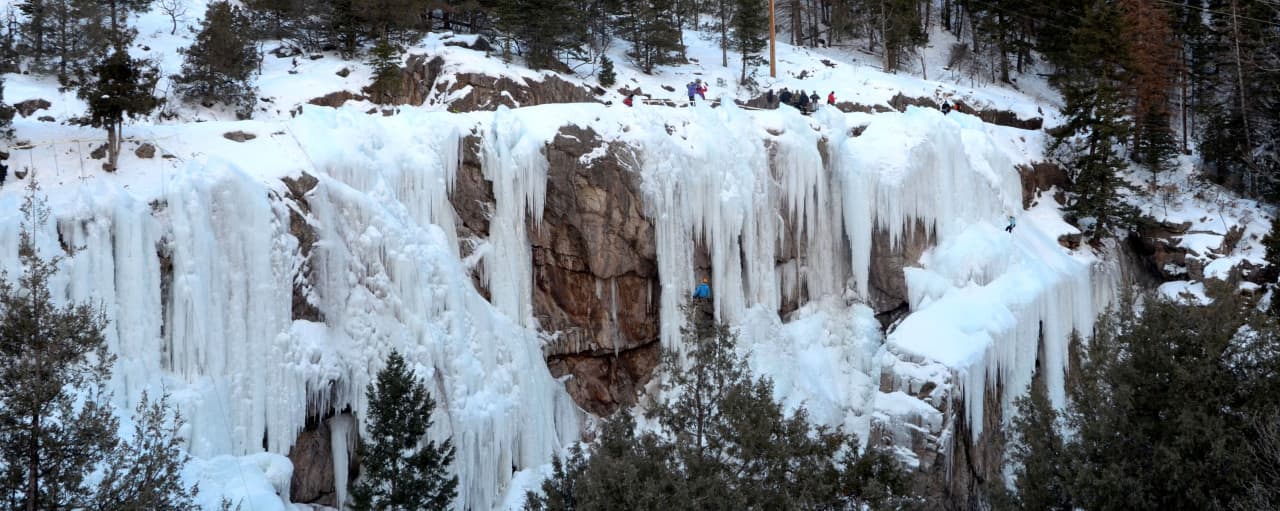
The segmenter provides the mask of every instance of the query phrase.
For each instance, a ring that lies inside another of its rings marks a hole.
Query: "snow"
[[[1162,284],[1156,289],[1160,296],[1172,301],[1189,303],[1199,305],[1207,305],[1213,301],[1205,294],[1205,285],[1201,282],[1179,281],[1170,281]]]

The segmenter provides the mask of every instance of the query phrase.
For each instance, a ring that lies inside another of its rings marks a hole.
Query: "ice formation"
[[[93,179],[54,200],[58,226],[41,230],[42,251],[59,253],[58,239],[80,249],[58,277],[64,298],[101,300],[112,323],[108,341],[120,357],[115,378],[122,408],[149,387],[168,387],[190,421],[188,446],[207,472],[247,464],[263,478],[288,451],[309,414],[351,411],[364,418],[366,386],[392,348],[402,352],[439,399],[436,439],[454,438],[461,484],[458,510],[499,507],[514,474],[530,474],[578,434],[580,412],[547,370],[532,309],[533,270],[526,227],[539,228],[549,170],[543,149],[563,124],[581,124],[628,149],[619,159],[638,173],[657,240],[663,347],[681,352],[679,307],[692,293],[698,251],[709,256],[717,317],[743,326],[743,353],[756,371],[772,377],[786,406],[806,405],[818,420],[866,435],[877,397],[883,348],[944,363],[957,375],[974,435],[981,434],[983,394],[1000,383],[1006,406],[1029,382],[1043,335],[1041,366],[1059,404],[1071,330],[1087,332],[1113,285],[1092,257],[1063,250],[1055,237],[1068,229],[1054,210],[1022,212],[1020,181],[1013,164],[1024,162],[1018,137],[968,116],[912,108],[901,114],[846,115],[827,108],[808,118],[788,110],[748,112],[732,107],[612,109],[601,105],[549,105],[462,115],[406,109],[392,117],[368,116],[351,109],[311,109],[280,127],[301,157],[282,167],[276,159],[194,158],[156,192],[132,191],[110,179]],[[869,308],[857,303],[868,299],[871,242],[879,230],[896,244],[914,221],[930,226],[937,244],[906,274],[912,313],[884,339]],[[465,133],[479,135],[482,167],[495,198],[490,237],[474,249],[493,301],[489,303],[472,287],[468,266],[460,259],[450,194]],[[336,473],[344,474],[356,425],[341,415],[331,420]],[[315,188],[291,200],[280,177],[297,177],[304,171],[316,178]],[[16,206],[0,215],[0,247],[16,246]],[[294,317],[295,288],[322,316],[319,322]],[[314,234],[314,245],[303,247],[290,215],[302,216]],[[784,324],[776,313],[783,303],[809,303]],[[265,465],[221,456],[257,456],[263,450],[278,456]],[[1001,230],[1010,213],[1021,220],[1012,235]],[[16,205],[18,191],[5,189],[0,206]],[[16,267],[14,250],[5,250],[0,265]],[[861,135],[851,135],[853,121],[866,123]]]

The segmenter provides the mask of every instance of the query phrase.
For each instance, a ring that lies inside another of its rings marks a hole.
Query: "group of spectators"
[[[803,90],[797,92],[793,92],[786,88],[784,88],[776,95],[772,89],[768,90],[766,94],[766,108],[776,108],[781,104],[785,104],[798,109],[803,113],[808,114],[814,112],[821,103],[821,98],[815,91],[811,93]],[[835,105],[836,101],[834,91],[831,91],[827,98],[827,105]]]

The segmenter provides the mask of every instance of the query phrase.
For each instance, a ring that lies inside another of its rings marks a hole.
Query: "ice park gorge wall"
[[[103,300],[111,322],[110,347],[121,356],[114,382],[125,400],[154,384],[182,388],[177,401],[191,420],[190,450],[199,457],[267,451],[291,456],[293,498],[315,503],[340,503],[353,468],[352,447],[364,413],[364,389],[390,349],[403,352],[440,401],[434,437],[455,439],[461,508],[490,509],[498,504],[515,471],[537,467],[578,436],[584,412],[602,416],[634,403],[664,350],[684,352],[679,309],[703,275],[714,283],[716,316],[733,324],[781,323],[824,302],[870,322],[870,332],[832,342],[861,346],[851,365],[866,377],[859,404],[832,415],[833,425],[853,425],[864,440],[891,445],[906,459],[926,467],[970,447],[1001,422],[1001,412],[1039,367],[1060,401],[1071,330],[1087,331],[1115,285],[1106,264],[1060,246],[1056,235],[1029,229],[1016,239],[999,230],[1005,213],[1023,208],[1024,182],[999,131],[978,120],[910,107],[853,124],[833,111],[811,117],[723,108],[626,110],[583,104],[455,114],[408,109],[387,118],[348,109],[308,108],[268,143],[296,146],[297,160],[283,168],[255,169],[252,163],[212,157],[192,162],[149,198],[98,183],[54,207],[58,222],[42,229],[43,250],[80,249],[62,265],[63,298]],[[2,247],[16,247],[17,217],[9,212],[0,218]],[[943,350],[927,341],[954,338]],[[988,305],[981,315],[965,306]],[[17,256],[4,252],[8,269]]]

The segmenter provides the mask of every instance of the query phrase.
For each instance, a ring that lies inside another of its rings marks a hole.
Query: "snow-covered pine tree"
[[[252,38],[252,23],[240,8],[224,0],[208,4],[204,18],[191,46],[182,50],[185,57],[181,74],[174,78],[175,91],[185,99],[208,107],[218,103],[234,106],[239,117],[246,118],[251,116],[257,99],[252,80],[261,59]]]
[[[448,467],[455,457],[451,439],[440,444],[424,438],[432,423],[431,416],[436,405],[425,386],[415,375],[398,352],[393,351],[388,357],[386,366],[378,373],[376,384],[369,385],[367,392],[369,415],[367,419],[369,440],[362,439],[358,446],[358,456],[361,462],[361,475],[351,492],[351,509],[357,511],[393,509],[447,510],[457,493],[457,477],[450,475]]]
[[[518,43],[527,66],[536,69],[564,69],[561,59],[562,54],[576,52],[587,40],[585,11],[578,2],[567,0],[499,0],[496,7],[497,27]]]

